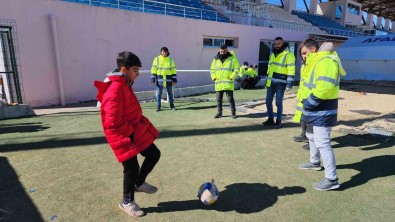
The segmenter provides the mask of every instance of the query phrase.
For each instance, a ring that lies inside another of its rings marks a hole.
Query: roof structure
[[[352,0],[361,4],[362,4],[362,10],[363,10],[369,13],[384,17],[384,18],[389,19],[393,21],[395,21],[395,1],[393,0]]]

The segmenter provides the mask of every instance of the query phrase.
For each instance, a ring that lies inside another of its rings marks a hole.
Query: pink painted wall
[[[56,69],[55,53],[49,17],[50,13],[56,16],[59,36],[64,87],[66,103],[95,100],[96,91],[93,85],[93,80],[103,80],[105,74],[115,68],[115,58],[118,52],[127,50],[136,53],[140,58],[143,64],[143,70],[150,69],[153,58],[158,55],[162,46],[168,47],[178,69],[208,69],[218,48],[203,48],[203,36],[234,37],[238,38],[238,48],[234,49],[241,62],[246,61],[253,63],[258,63],[259,45],[260,40],[271,40],[278,36],[290,41],[302,41],[308,38],[308,33],[259,27],[205,21],[122,10],[97,7],[53,0],[37,0],[33,1],[19,0],[14,0],[1,3],[0,14],[2,19],[16,19],[20,59],[23,77],[24,89],[24,101],[33,106],[60,104],[60,97]],[[140,90],[152,90],[153,86],[149,82],[149,75],[142,75],[136,83],[136,87]]]

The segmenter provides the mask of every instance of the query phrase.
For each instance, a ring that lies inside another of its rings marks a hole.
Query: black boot
[[[214,117],[215,118],[221,118],[222,117],[222,113],[218,112]]]
[[[276,119],[275,128],[278,129],[282,127],[281,120],[282,119]]]
[[[156,111],[157,112],[159,112],[161,109],[158,105]]]
[[[262,123],[264,126],[271,126],[275,125],[274,119],[272,118],[268,118],[268,120]]]

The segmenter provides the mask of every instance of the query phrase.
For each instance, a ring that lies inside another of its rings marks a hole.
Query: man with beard
[[[236,118],[236,112],[235,101],[233,96],[234,86],[234,80],[238,74],[239,70],[239,63],[237,59],[233,54],[229,53],[226,45],[221,45],[219,51],[213,60],[211,65],[210,72],[212,80],[215,82],[215,86],[217,105],[217,113],[213,118],[218,118],[222,117],[222,102],[224,93],[226,93],[231,108],[232,118]]]
[[[267,90],[266,100],[266,104],[268,115],[268,120],[262,123],[265,126],[271,126],[275,125],[275,128],[281,128],[281,120],[283,109],[283,103],[282,105],[285,90],[291,89],[293,83],[295,72],[295,57],[293,53],[289,51],[289,45],[283,41],[282,37],[276,37],[274,44],[273,51],[270,56],[268,67],[268,75],[266,84]],[[274,121],[273,106],[272,104],[273,100],[275,94],[276,98],[277,116],[276,121]]]

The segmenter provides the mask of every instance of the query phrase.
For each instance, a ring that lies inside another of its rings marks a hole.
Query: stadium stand
[[[362,33],[359,33],[348,30],[346,27],[339,24],[334,21],[328,19],[323,16],[308,14],[304,12],[294,10],[293,9],[292,14],[296,15],[301,18],[324,31],[329,34],[334,35],[340,36],[355,37],[363,35]]]
[[[64,0],[62,1],[70,2],[93,5],[93,6],[115,8],[158,14],[174,16],[197,19],[207,20],[221,22],[230,22],[229,20],[214,10],[208,5],[204,3],[200,0],[158,0],[156,1],[138,0],[75,0]]]
[[[306,21],[296,16],[275,5],[270,4],[266,4],[251,2],[247,2],[247,0],[240,1],[235,1],[230,5],[228,5],[228,9],[235,11],[239,11],[245,13],[250,13],[253,17],[265,19],[266,23],[265,26],[276,28],[294,30],[299,31],[303,31],[316,34],[326,34],[326,32]]]
[[[341,25],[322,16],[314,15],[295,10],[290,13],[277,5],[252,2],[248,0],[229,1],[227,5],[216,7],[216,1],[200,0],[109,0],[62,0],[62,1],[93,5],[93,6],[114,8],[174,16],[196,19],[215,21],[219,22],[245,24],[298,31],[303,31],[313,34],[352,37],[360,36],[363,34],[352,31]]]

